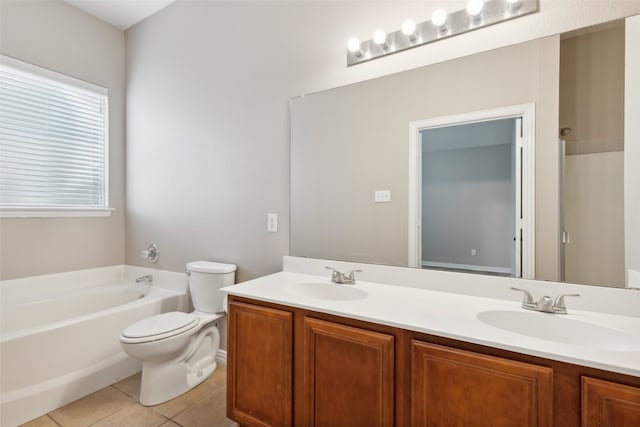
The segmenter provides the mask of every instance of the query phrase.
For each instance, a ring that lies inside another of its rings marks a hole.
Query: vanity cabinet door
[[[227,415],[245,427],[292,426],[292,313],[285,311],[232,301],[229,305],[228,374]]]
[[[354,427],[358,426],[377,427],[393,426],[394,420],[394,336],[320,320],[304,317],[304,353],[303,370],[304,392],[304,425],[311,427]]]
[[[582,377],[582,427],[635,427],[640,426],[640,388],[633,387],[587,377]]]
[[[549,368],[417,341],[412,340],[412,366],[411,407],[412,426],[485,426],[500,427],[553,426],[553,370]]]

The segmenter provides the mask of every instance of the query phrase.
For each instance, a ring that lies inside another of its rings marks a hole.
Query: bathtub
[[[154,314],[170,311],[185,311],[188,307],[185,275],[127,266],[114,266],[106,268],[12,280],[0,282],[0,415],[0,425],[4,427],[16,426],[116,382],[140,370],[140,364],[127,356],[121,348],[119,338],[121,331],[131,323]],[[155,282],[151,285],[135,283],[135,277],[152,274]]]

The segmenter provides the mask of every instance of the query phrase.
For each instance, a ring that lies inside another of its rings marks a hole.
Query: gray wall
[[[280,270],[282,258],[288,251],[288,131],[286,103],[287,95],[293,92],[293,57],[284,54],[287,50],[295,51],[295,43],[281,27],[290,28],[291,32],[303,31],[302,23],[291,19],[292,13],[302,12],[302,8],[291,8],[285,12],[281,4],[179,2],[127,31],[127,178],[126,259],[128,264],[149,265],[137,255],[152,241],[159,245],[160,257],[157,268],[182,272],[187,262],[202,259],[238,264],[236,280],[242,281]],[[270,233],[266,230],[268,213],[279,214],[279,232]],[[244,30],[235,29],[241,22]]]
[[[271,1],[213,2],[180,0],[127,31],[127,72],[128,94],[126,263],[145,265],[137,253],[151,241],[157,241],[162,253],[158,267],[182,272],[187,261],[204,258],[238,263],[238,280],[245,280],[281,269],[281,256],[288,253],[289,134],[286,99],[296,96],[451,59],[640,12],[640,4],[614,1],[581,2],[579,9],[570,3],[542,0],[539,13],[349,68],[345,67],[344,42],[353,35],[366,40],[378,26],[392,31],[408,16],[426,20],[436,7],[463,8],[465,2],[436,1],[368,2],[364,8],[362,2],[281,2]],[[552,52],[549,60],[539,56],[542,79],[557,77]],[[276,234],[266,233],[266,213],[279,213],[280,231]],[[542,262],[550,265],[557,256],[557,248],[540,247]],[[537,216],[542,228],[551,228],[558,220],[545,211]],[[543,116],[558,117],[552,102],[540,105]],[[550,132],[544,137],[556,138],[558,123],[545,123]],[[540,178],[537,185],[548,185],[556,177]],[[553,267],[540,277],[552,277],[557,269]],[[533,79],[531,86],[541,85],[541,80]],[[466,81],[469,69],[459,75]],[[349,164],[356,167],[358,156]],[[463,91],[454,97],[463,100]],[[541,156],[552,154],[542,149]]]
[[[623,151],[624,145],[625,37],[624,24],[615,27],[583,34],[579,31],[577,36],[563,39],[560,46],[560,127],[570,127],[573,131],[564,138],[566,142],[567,155],[616,151]]]
[[[0,219],[0,279],[6,279],[119,264],[124,263],[124,96],[125,84],[124,65],[125,57],[123,32],[59,0],[37,1],[23,1],[1,0],[0,5],[0,53],[105,87],[109,90],[109,111],[110,163],[109,168],[110,204],[116,211],[108,218],[48,218]]]

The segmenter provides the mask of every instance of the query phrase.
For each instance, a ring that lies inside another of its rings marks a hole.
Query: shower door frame
[[[427,129],[512,118],[522,118],[521,131],[521,138],[516,138],[516,163],[520,165],[521,174],[516,173],[516,181],[521,177],[521,183],[516,182],[517,187],[521,188],[520,197],[520,206],[516,206],[516,230],[519,230],[520,237],[519,242],[516,235],[516,248],[520,246],[520,277],[533,279],[535,275],[535,102],[504,107],[415,121],[409,124],[409,144],[408,243],[408,267],[421,268],[422,242],[421,208],[422,204],[421,184],[422,144],[420,131]],[[518,263],[518,254],[516,253],[516,266]]]

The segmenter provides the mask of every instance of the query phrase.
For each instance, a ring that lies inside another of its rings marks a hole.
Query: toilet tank
[[[223,302],[224,294],[219,290],[224,286],[234,285],[236,265],[205,261],[192,262],[187,264],[187,270],[189,273],[189,286],[192,302],[196,311],[208,313],[219,313],[224,311],[224,306]]]

